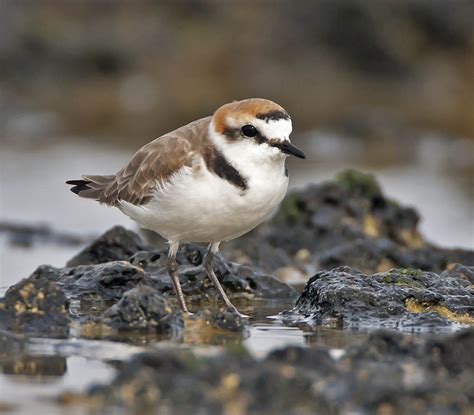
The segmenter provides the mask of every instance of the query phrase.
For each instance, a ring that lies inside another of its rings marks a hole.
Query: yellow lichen
[[[378,223],[376,219],[373,215],[368,214],[364,217],[363,222],[363,230],[366,235],[370,237],[376,237],[380,236],[380,232]]]
[[[395,410],[393,406],[389,403],[381,403],[377,408],[377,414],[380,415],[391,415],[395,414]]]
[[[224,391],[234,391],[240,384],[240,378],[238,374],[234,373],[230,373],[222,378],[221,385]]]
[[[291,378],[295,377],[296,373],[296,371],[294,367],[289,365],[282,365],[279,370],[282,375],[287,378]]]
[[[240,376],[236,373],[230,373],[222,377],[219,385],[215,388],[213,388],[208,392],[208,396],[213,399],[222,402],[224,405],[224,414],[229,415],[244,415],[248,413],[248,396],[240,391],[239,388],[241,381]]]
[[[239,386],[241,381],[240,376],[236,373],[229,373],[221,378],[220,384],[213,390],[210,393],[211,396],[220,400],[225,401],[233,399],[236,392]]]
[[[23,289],[19,290],[19,294],[21,298],[26,299],[28,296],[29,292],[27,288],[27,287],[26,285]]]
[[[395,264],[389,259],[385,258],[383,258],[379,263],[377,266],[377,272],[383,272],[388,271],[393,268],[394,268]]]
[[[424,247],[425,243],[422,237],[416,229],[403,229],[399,231],[398,235],[399,237],[407,247],[414,249]]]
[[[296,252],[295,257],[296,260],[302,262],[309,262],[311,259],[311,254],[309,250],[307,249],[301,249]]]
[[[405,305],[410,312],[415,313],[428,312],[430,311],[435,312],[444,317],[452,321],[458,322],[463,324],[474,325],[474,318],[467,313],[457,313],[450,310],[444,305],[431,305],[427,303],[421,303],[411,298],[410,298],[405,301]]]
[[[26,311],[26,309],[23,303],[17,302],[14,307],[15,311],[19,314],[20,314]]]

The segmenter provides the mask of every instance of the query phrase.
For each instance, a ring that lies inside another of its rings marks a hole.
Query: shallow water
[[[59,394],[67,392],[78,393],[86,391],[92,384],[105,383],[111,380],[115,372],[114,367],[106,362],[111,361],[124,360],[136,353],[163,347],[192,347],[196,353],[214,353],[216,346],[225,346],[232,343],[242,343],[252,355],[258,358],[263,357],[275,348],[291,345],[322,345],[330,347],[338,356],[338,350],[366,336],[366,332],[349,332],[340,330],[321,328],[316,331],[284,326],[281,321],[267,316],[273,316],[293,305],[289,302],[259,300],[240,307],[241,311],[251,316],[251,329],[243,341],[238,334],[224,333],[217,337],[214,332],[188,336],[184,335],[183,340],[175,341],[168,339],[160,342],[148,336],[135,337],[127,343],[114,342],[103,340],[90,340],[73,336],[66,340],[57,340],[33,338],[27,342],[26,350],[15,354],[0,355],[0,405],[9,408],[18,414],[42,413],[59,414],[72,409],[74,414],[88,413],[88,408],[78,405],[71,408],[63,408],[56,399]]]
[[[242,306],[241,310],[251,317],[251,331],[246,338],[234,334],[188,333],[179,341],[146,336],[127,337],[124,343],[84,339],[76,329],[69,340],[52,341],[31,338],[25,351],[14,355],[0,355],[0,409],[12,409],[17,413],[87,413],[87,407],[64,408],[54,403],[54,397],[65,391],[82,392],[94,382],[107,382],[114,374],[114,368],[104,361],[112,359],[125,359],[135,352],[158,347],[190,347],[199,352],[211,352],[216,345],[241,343],[255,356],[262,357],[275,348],[288,345],[323,345],[331,348],[337,356],[339,349],[367,336],[367,332],[303,326],[291,327],[272,317],[291,307],[293,303],[256,301]],[[431,241],[445,246],[474,247],[474,184],[470,164],[474,155],[465,154],[472,145],[463,141],[457,144],[428,137],[410,151],[410,158],[381,160],[373,154],[380,150],[365,147],[359,142],[331,140],[321,133],[302,146],[309,154],[308,161],[290,164],[291,185],[295,187],[330,178],[339,170],[349,167],[356,167],[373,172],[380,181],[385,193],[406,204],[415,206],[422,215],[421,230]],[[134,224],[119,212],[78,198],[67,190],[64,180],[80,177],[82,173],[109,173],[117,170],[130,157],[131,151],[84,141],[44,143],[38,146],[0,143],[0,164],[1,190],[0,221],[27,223],[46,223],[55,229],[85,236],[96,235],[119,223],[133,229]],[[37,243],[30,247],[23,247],[10,244],[5,235],[0,235],[0,285],[3,289],[27,276],[40,264],[45,263],[61,266],[81,248],[77,246]],[[456,168],[452,161],[464,154],[463,163]]]
[[[19,414],[47,413],[52,415],[65,413],[66,409],[55,403],[58,393],[67,391],[79,393],[92,383],[97,382],[105,382],[111,379],[115,371],[112,367],[99,360],[86,358],[78,356],[60,357],[55,356],[65,368],[65,374],[51,374],[43,376],[29,376],[0,374],[0,390],[2,391],[0,405],[4,407],[7,412],[13,412]],[[27,359],[41,361],[45,364],[52,364],[47,360],[50,356],[30,354],[23,358]],[[77,414],[88,413],[87,408],[78,406],[72,413]]]

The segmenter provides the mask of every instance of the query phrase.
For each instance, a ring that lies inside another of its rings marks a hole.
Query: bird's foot
[[[235,306],[229,306],[228,309],[229,310],[238,315],[239,317],[244,318],[249,318],[249,316],[244,314],[240,312],[239,311]]]

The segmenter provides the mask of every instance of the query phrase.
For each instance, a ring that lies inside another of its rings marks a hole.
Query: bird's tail
[[[114,175],[89,175],[85,176],[82,176],[82,180],[72,180],[66,181],[66,184],[73,186],[70,189],[71,191],[81,197],[93,199],[102,202],[104,199],[104,193],[111,183],[115,180],[116,176]]]

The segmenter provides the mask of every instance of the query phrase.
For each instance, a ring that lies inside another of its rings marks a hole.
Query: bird
[[[238,238],[256,227],[274,212],[286,194],[289,181],[286,159],[291,155],[304,160],[306,154],[290,142],[292,123],[290,115],[282,106],[268,99],[252,98],[231,102],[221,106],[210,116],[193,121],[159,137],[141,147],[124,167],[112,175],[83,175],[81,180],[67,180],[71,191],[81,197],[95,200],[103,204],[117,208],[143,228],[156,232],[168,241],[169,246],[166,264],[182,312],[192,315],[187,307],[179,279],[176,255],[181,243],[191,242],[208,244],[203,261],[204,269],[228,308],[240,314],[228,298],[213,269],[213,258],[219,250],[221,242]]]

